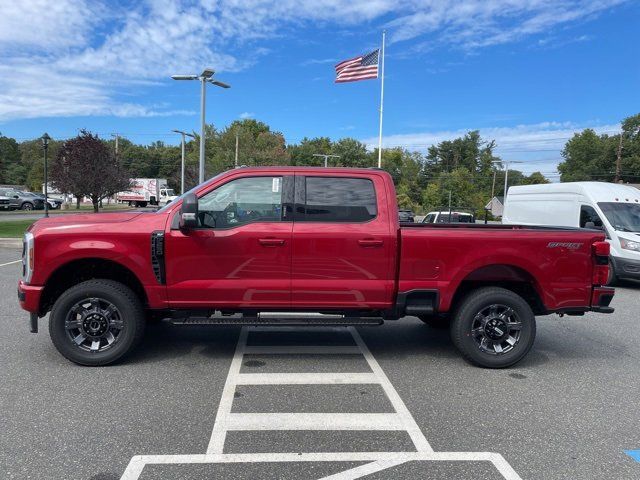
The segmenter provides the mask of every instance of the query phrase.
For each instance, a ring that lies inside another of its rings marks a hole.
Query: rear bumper
[[[592,292],[591,305],[590,310],[595,312],[602,313],[613,313],[615,309],[609,306],[613,298],[616,289],[609,287],[594,287]]]
[[[44,287],[40,286],[36,286],[26,285],[23,281],[19,281],[18,288],[18,298],[21,308],[27,311],[35,314],[39,313],[40,301],[42,293]]]
[[[613,264],[615,273],[618,278],[640,279],[640,260],[630,259],[625,258],[621,257],[610,257]]]

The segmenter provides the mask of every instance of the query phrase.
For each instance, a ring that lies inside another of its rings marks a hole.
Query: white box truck
[[[118,192],[116,195],[116,200],[121,203],[128,203],[133,206],[140,207],[145,207],[148,205],[156,205],[163,206],[177,198],[173,189],[167,187],[167,179],[155,178],[135,178],[131,180],[131,187],[129,191]]]
[[[570,182],[510,187],[505,203],[502,223],[509,224],[562,226],[582,228],[597,228],[605,231],[610,247],[610,283],[614,283],[617,279],[640,279],[640,190],[631,186],[601,182]]]

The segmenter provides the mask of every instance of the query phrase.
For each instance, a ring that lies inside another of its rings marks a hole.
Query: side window
[[[594,223],[595,227],[600,228],[604,227],[602,221],[595,210],[591,206],[583,205],[582,204],[580,212],[580,227],[585,228],[586,223],[590,222]]]
[[[377,215],[377,206],[374,186],[372,181],[368,179],[328,177],[306,177],[306,202],[303,215],[297,220],[301,221],[324,222],[342,222],[349,223],[364,222],[374,219]]]
[[[247,177],[230,181],[198,199],[199,219],[199,226],[206,228],[230,228],[253,222],[276,222],[282,220],[282,177]]]

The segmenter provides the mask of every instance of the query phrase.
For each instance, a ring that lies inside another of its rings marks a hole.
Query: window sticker
[[[272,192],[274,193],[278,193],[280,192],[280,188],[281,178],[279,177],[274,177],[272,180]]]

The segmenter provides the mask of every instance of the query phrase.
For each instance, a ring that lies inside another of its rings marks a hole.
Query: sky
[[[105,137],[116,132],[138,143],[180,141],[171,129],[199,130],[199,83],[171,81],[170,75],[199,73],[206,67],[213,67],[217,78],[232,85],[227,91],[210,85],[207,92],[207,121],[220,127],[242,117],[265,121],[291,143],[306,137],[355,137],[372,147],[377,146],[380,80],[334,84],[334,64],[380,47],[382,31],[387,30],[385,65],[384,145],[425,151],[430,145],[478,129],[485,139],[497,141],[497,154],[524,172],[541,171],[552,180],[557,179],[556,165],[561,159],[561,147],[575,132],[588,127],[602,133],[617,133],[623,118],[640,112],[640,0],[315,0],[311,3],[291,0],[160,0],[156,1],[44,0],[0,0],[0,133],[22,140],[37,137],[46,131],[55,138],[69,138],[84,128]]]

